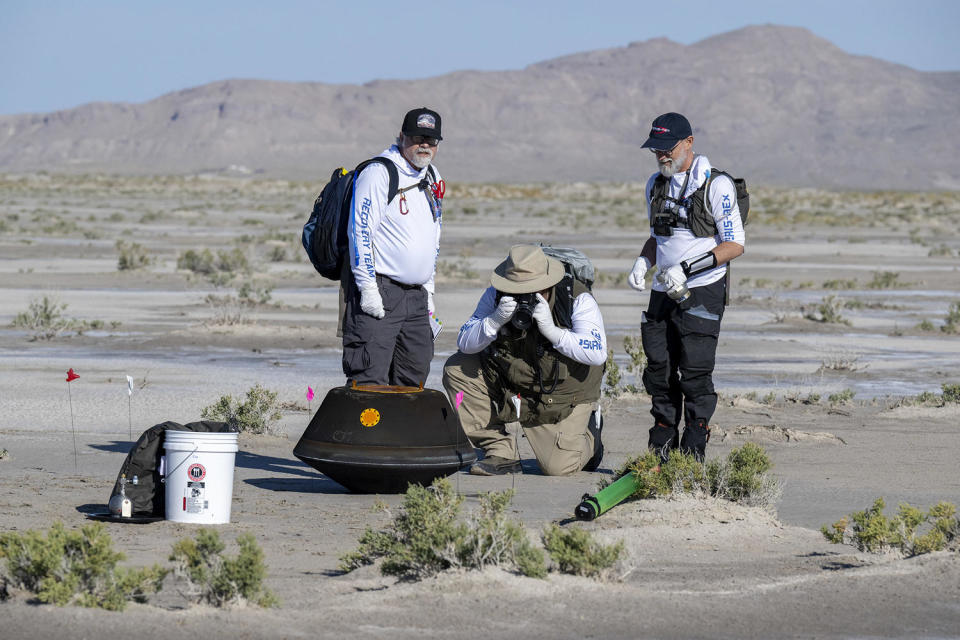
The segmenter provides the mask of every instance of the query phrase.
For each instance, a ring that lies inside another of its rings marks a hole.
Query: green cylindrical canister
[[[637,477],[632,473],[628,473],[593,496],[585,495],[581,502],[575,510],[576,518],[583,520],[593,520],[632,495],[637,489]]]

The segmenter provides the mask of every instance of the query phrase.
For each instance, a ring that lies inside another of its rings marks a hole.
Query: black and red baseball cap
[[[680,141],[693,135],[691,126],[686,117],[678,113],[670,112],[659,116],[653,121],[649,136],[641,148],[649,148],[666,151],[671,149]]]
[[[441,130],[441,117],[437,112],[425,107],[421,107],[410,111],[405,115],[401,130],[403,134],[411,136],[418,136],[432,137],[442,141]]]

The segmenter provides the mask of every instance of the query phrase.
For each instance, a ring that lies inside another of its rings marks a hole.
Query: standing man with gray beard
[[[435,158],[441,138],[441,117],[436,111],[424,107],[409,111],[405,116],[396,143],[380,154],[396,166],[398,194],[389,200],[391,172],[382,163],[371,163],[356,176],[348,234],[350,274],[345,291],[345,309],[343,319],[343,370],[348,379],[362,385],[388,385],[418,386],[426,381],[434,351],[430,315],[433,311],[434,278],[442,221],[443,182],[430,162]]]
[[[666,460],[671,449],[679,448],[703,461],[709,436],[709,422],[718,403],[712,380],[720,325],[725,305],[727,282],[725,264],[744,253],[745,237],[733,178],[712,168],[706,156],[693,154],[693,131],[686,117],[678,113],[667,113],[655,119],[645,145],[656,156],[659,170],[647,181],[646,192],[651,232],[627,280],[635,290],[644,291],[646,274],[653,264],[657,266],[647,310],[641,317],[641,340],[649,362],[642,376],[645,389],[651,396],[654,425],[649,431],[648,446]],[[685,425],[681,440],[679,430],[681,416]]]

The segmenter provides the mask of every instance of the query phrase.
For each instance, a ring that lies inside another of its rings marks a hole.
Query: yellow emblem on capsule
[[[365,427],[372,427],[379,423],[380,419],[380,415],[379,411],[373,408],[366,408],[360,415],[360,422]]]

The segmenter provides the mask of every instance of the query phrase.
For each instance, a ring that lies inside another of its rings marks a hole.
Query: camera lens
[[[533,308],[536,303],[536,299],[533,294],[524,294],[516,296],[517,304],[517,308],[511,320],[512,325],[519,330],[524,330],[531,326],[532,322],[532,316]]]

